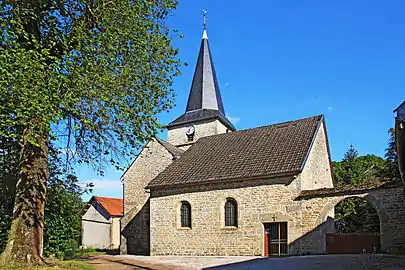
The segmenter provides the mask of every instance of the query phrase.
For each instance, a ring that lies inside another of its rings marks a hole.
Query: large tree
[[[54,145],[62,147],[66,154],[66,162],[76,162],[89,164],[98,169],[108,161],[119,167],[120,157],[129,157],[159,129],[156,115],[172,107],[173,92],[170,88],[173,76],[178,75],[180,62],[177,58],[177,50],[172,45],[172,31],[166,24],[166,19],[177,4],[174,0],[131,1],[125,0],[27,0],[23,1],[0,0],[1,33],[0,64],[0,140],[14,140],[18,142],[18,167],[15,202],[10,235],[2,259],[9,262],[42,263],[44,208],[48,175],[48,155],[50,141],[55,140]]]
[[[47,189],[44,219],[44,255],[54,255],[60,257],[67,257],[73,254],[78,248],[80,243],[81,219],[79,213],[83,206],[80,196],[84,193],[92,189],[84,188],[78,184],[76,177],[65,173],[66,166],[62,166],[61,161],[56,152],[51,148],[49,158],[49,178],[46,185]],[[0,142],[0,195],[0,228],[0,253],[4,250],[11,225],[11,219],[13,212],[13,204],[15,196],[15,188],[18,170],[16,163],[18,159],[18,152],[12,150],[18,146],[15,142]]]

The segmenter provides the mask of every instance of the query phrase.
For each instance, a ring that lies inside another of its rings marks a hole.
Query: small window
[[[181,227],[191,228],[191,208],[190,204],[187,201],[183,201],[181,204],[180,214],[181,218]]]
[[[231,226],[236,227],[238,226],[237,221],[237,203],[234,199],[230,198],[229,197],[226,201],[225,206],[225,226]]]

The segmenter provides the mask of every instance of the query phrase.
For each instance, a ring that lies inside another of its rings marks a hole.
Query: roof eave
[[[252,177],[245,177],[225,178],[213,180],[205,180],[197,182],[188,183],[163,185],[150,186],[148,185],[144,188],[147,189],[153,189],[170,188],[188,186],[199,185],[203,185],[208,183],[212,184],[213,182],[216,183],[233,182],[249,180],[254,180],[270,178],[284,177],[297,175],[301,173],[303,171],[299,169],[300,170],[295,170],[290,172],[286,172],[273,174],[265,174]]]
[[[203,121],[215,119],[219,120],[219,121],[232,131],[236,131],[236,129],[233,125],[229,120],[227,121],[223,119],[223,117],[216,115],[214,115],[212,116],[197,120],[190,120],[178,122],[176,122],[177,119],[165,126],[165,128],[171,128],[181,126],[190,123],[194,123],[198,121]]]
[[[393,110],[394,113],[398,111],[398,109],[404,105],[405,105],[405,101],[403,101],[397,108]]]

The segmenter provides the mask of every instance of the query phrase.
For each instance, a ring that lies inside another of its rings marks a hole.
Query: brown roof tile
[[[229,180],[267,176],[291,175],[300,172],[309,150],[317,128],[321,122],[322,115],[303,119],[261,127],[201,138],[195,144],[182,154],[181,158],[176,160],[150,182],[147,188],[210,182],[215,181]]]

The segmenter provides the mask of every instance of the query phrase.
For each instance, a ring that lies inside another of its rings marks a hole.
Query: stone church
[[[388,200],[387,192],[371,196],[369,190],[362,190],[354,194],[344,195],[333,187],[331,162],[325,120],[322,115],[238,131],[226,116],[207,36],[204,30],[187,105],[183,114],[167,125],[168,135],[167,141],[155,138],[147,144],[122,177],[124,188],[124,216],[121,220],[121,253],[151,255],[286,255],[318,253],[325,253],[325,233],[333,229],[333,206],[348,195],[369,198],[382,219],[382,232],[388,233],[394,230],[386,224],[396,219],[388,210],[374,202],[378,196]],[[382,250],[388,251],[402,243],[405,236],[398,236],[398,241],[382,240]],[[393,187],[388,194],[402,194],[403,188]]]

